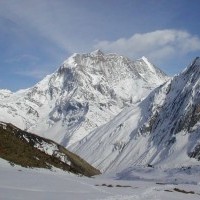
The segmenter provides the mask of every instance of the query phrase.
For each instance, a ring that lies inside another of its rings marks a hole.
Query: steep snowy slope
[[[91,133],[79,142],[72,146],[71,149],[80,155],[92,164],[101,170],[111,172],[121,172],[137,165],[158,165],[164,167],[176,167],[197,164],[200,159],[200,58],[196,58],[192,64],[184,71],[180,74],[154,90],[145,100],[136,105],[125,108],[121,113],[112,120]]]
[[[114,54],[104,55],[101,51],[97,50],[89,54],[74,54],[64,62],[56,72],[46,77],[33,87],[25,90],[21,90],[15,93],[5,90],[0,90],[0,120],[13,123],[21,128],[38,134],[56,141],[64,146],[68,146],[81,139],[94,129],[106,123],[119,113],[122,109],[128,105],[137,103],[149,94],[152,89],[166,81],[168,76],[155,67],[144,57],[133,62],[127,58]]]

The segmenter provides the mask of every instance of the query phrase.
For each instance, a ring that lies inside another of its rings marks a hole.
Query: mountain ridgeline
[[[92,164],[103,171],[115,171],[120,172],[130,167],[141,165],[146,165],[168,167],[176,167],[196,165],[200,159],[200,72],[200,59],[196,58],[192,64],[181,73],[157,88],[153,91],[140,103],[125,109],[111,121],[95,130],[82,140],[71,147],[72,150],[80,155]]]
[[[115,116],[121,112],[123,108],[136,103],[147,96],[154,88],[165,82],[168,78],[163,72],[154,66],[144,57],[135,61],[132,61],[125,57],[114,54],[105,54],[99,50],[86,54],[74,54],[70,57],[52,74],[46,77],[36,85],[30,88],[12,93],[6,90],[0,90],[0,120],[11,123],[22,129],[36,133],[41,136],[51,139],[67,147],[80,140],[96,128],[108,122]]]
[[[98,50],[87,54],[74,54],[70,57],[52,74],[47,76],[37,84],[31,88],[13,93],[7,90],[0,90],[0,120],[14,124],[24,130],[32,132],[49,139],[53,140],[81,156],[94,166],[104,172],[120,173],[135,166],[156,166],[170,168],[184,166],[198,165],[200,158],[200,66],[200,58],[197,58],[181,73],[172,78],[167,77],[163,72],[149,62],[147,58],[143,57],[140,59],[133,61],[125,57],[114,54],[105,54]]]

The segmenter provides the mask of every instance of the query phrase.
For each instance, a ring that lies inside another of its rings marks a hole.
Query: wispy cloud
[[[15,71],[15,75],[16,74],[23,76],[32,77],[32,78],[41,79],[45,77],[46,75],[51,73],[51,71],[47,68],[43,68],[41,69],[37,69],[23,70],[19,70]]]
[[[17,0],[17,4],[15,0],[9,0],[0,2],[0,10],[1,16],[22,27],[28,32],[34,35],[35,34],[44,38],[66,52],[73,52],[75,48],[83,46],[84,41],[78,36],[81,37],[80,30],[84,25],[81,26],[81,21],[83,24],[84,20],[81,18],[87,17],[87,12],[76,5],[77,3],[66,1],[30,0],[31,1],[23,0]],[[88,23],[86,19],[85,21],[86,25]]]
[[[6,59],[5,62],[8,63],[12,63],[25,62],[34,63],[39,61],[39,58],[36,56],[28,54],[22,54],[24,55],[19,55],[12,58]]]
[[[5,62],[12,65],[14,64],[15,66],[12,71],[13,74],[30,77],[36,79],[40,79],[42,78],[48,74],[52,73],[52,71],[56,69],[54,68],[59,66],[52,66],[51,62],[49,60],[46,64],[42,63],[39,57],[33,55],[27,54],[21,54],[23,55],[19,55],[12,58],[7,59]]]
[[[200,50],[200,38],[194,35],[193,35],[186,31],[169,29],[163,30],[158,30],[151,32],[145,33],[139,34],[141,33],[135,34],[129,38],[120,38],[115,41],[99,41],[93,48],[98,48],[103,50],[107,52],[114,52],[119,53],[123,55],[126,55],[132,58],[136,58],[140,57],[144,55],[154,61],[164,61],[178,55],[184,55],[191,52],[195,51]]]
[[[21,54],[23,55],[18,55],[14,57],[10,58],[9,58],[4,62],[10,65],[14,65],[16,67],[13,67],[12,72],[14,74],[25,76],[37,79],[40,79],[51,72],[51,65],[49,64],[48,66],[41,63],[41,60],[36,56],[28,54]]]

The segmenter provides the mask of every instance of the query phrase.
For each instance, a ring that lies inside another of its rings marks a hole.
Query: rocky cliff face
[[[74,54],[63,63],[56,72],[48,76],[31,88],[14,93],[4,90],[0,90],[0,120],[13,123],[21,128],[38,134],[47,138],[52,139],[65,146],[68,146],[84,138],[89,132],[111,120],[115,116],[125,107],[130,105],[135,104],[145,97],[156,87],[165,82],[168,78],[164,73],[154,66],[144,57],[133,62],[127,58],[114,54],[105,55],[98,50],[88,54]]]

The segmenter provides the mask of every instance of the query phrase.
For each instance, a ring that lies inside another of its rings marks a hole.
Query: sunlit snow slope
[[[149,94],[151,90],[158,86],[167,80],[167,76],[153,65],[144,57],[133,62],[127,58],[114,54],[105,55],[99,50],[86,54],[74,54],[65,61],[56,72],[48,76],[31,88],[24,90],[20,90],[15,93],[5,90],[0,90],[0,121],[9,122],[25,130],[33,132],[41,136],[49,138],[65,146],[68,146],[80,140],[93,130],[109,121],[121,111],[125,107],[138,102]]]
[[[193,164],[197,164],[200,159],[200,58],[196,58],[193,63],[180,74],[154,90],[146,99],[136,105],[131,106],[126,108],[112,120],[94,131],[70,148],[80,155],[90,163],[101,170],[109,172],[120,172],[134,166],[141,165],[156,165],[164,167],[172,167],[189,166]]]

